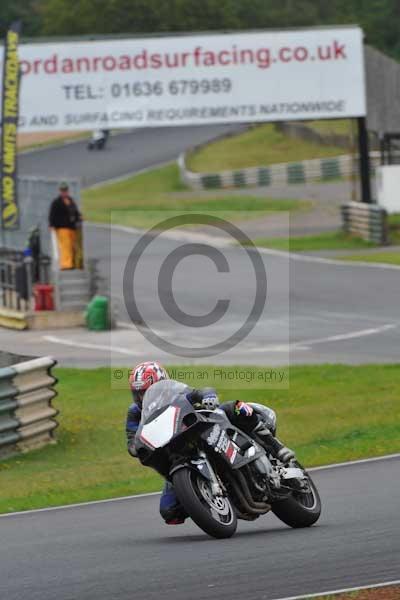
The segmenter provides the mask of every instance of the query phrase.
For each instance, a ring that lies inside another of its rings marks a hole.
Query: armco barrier
[[[19,435],[17,434],[17,430],[19,423],[15,416],[15,410],[17,406],[16,397],[18,393],[17,389],[13,384],[13,380],[15,373],[14,369],[10,367],[0,368],[0,458],[14,453],[18,450],[16,445],[19,439]]]
[[[239,188],[259,186],[274,187],[290,184],[308,183],[318,181],[327,181],[341,177],[347,177],[358,173],[358,158],[350,155],[343,155],[335,157],[300,161],[296,163],[283,163],[216,173],[199,173],[188,170],[186,166],[185,153],[178,158],[178,163],[181,179],[184,183],[193,189],[199,189]],[[371,156],[372,167],[379,165],[379,153],[372,151]]]
[[[54,387],[57,380],[51,372],[52,367],[56,364],[55,360],[49,357],[44,357],[18,363],[8,367],[0,368],[0,459],[21,452],[25,452],[42,446],[53,441],[54,431],[58,424],[55,418],[58,412],[52,405],[52,401],[56,394]]]
[[[375,204],[368,204],[357,202],[351,202],[341,206],[343,225],[343,230],[347,233],[359,236],[368,241],[383,245],[388,243],[388,229],[387,214],[384,209]]]

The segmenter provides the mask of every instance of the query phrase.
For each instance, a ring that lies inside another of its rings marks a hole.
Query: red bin
[[[53,299],[54,288],[52,285],[46,284],[35,284],[33,289],[35,302],[35,311],[52,311],[55,309],[54,304],[54,297]]]

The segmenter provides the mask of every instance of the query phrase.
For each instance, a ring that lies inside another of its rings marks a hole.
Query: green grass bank
[[[207,194],[198,196],[187,190],[180,180],[179,170],[176,164],[171,164],[164,167],[144,173],[104,186],[83,190],[83,209],[86,220],[105,223],[110,223],[111,216],[114,224],[143,228],[153,226],[167,218],[181,212],[200,211],[208,213],[218,212],[218,217],[232,221],[241,221],[274,211],[293,211],[306,209],[310,206],[309,202],[288,199],[278,200],[247,195],[236,195],[231,192],[213,197]]]
[[[277,129],[274,124],[267,124],[256,126],[241,134],[218,140],[204,146],[187,156],[187,169],[197,172],[216,172],[290,162],[298,162],[304,160],[337,156],[346,153],[345,149],[334,146],[327,146],[312,142],[289,137]]]
[[[130,399],[129,392],[111,388],[110,369],[85,370],[57,368],[56,372],[59,379],[58,389],[59,394],[54,403],[60,411],[57,444],[0,463],[0,513],[134,494],[161,489],[161,480],[152,470],[143,468],[127,454],[125,444],[125,418]],[[298,457],[308,466],[312,466],[382,455],[400,451],[400,365],[339,366],[335,365],[295,366],[290,369],[290,389],[260,389],[259,385],[241,386],[221,393],[221,401],[238,398],[265,403],[273,407],[278,412],[278,429],[280,437],[297,451]],[[194,372],[204,367],[190,367]],[[207,383],[217,383],[211,378]]]

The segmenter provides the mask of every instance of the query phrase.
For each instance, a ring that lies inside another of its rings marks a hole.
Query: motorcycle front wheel
[[[173,485],[178,498],[185,510],[195,523],[206,533],[212,537],[220,539],[229,538],[235,533],[237,526],[237,520],[236,513],[229,498],[225,496],[215,496],[212,492],[210,482],[194,470],[189,468],[182,468],[173,475]]]
[[[309,493],[297,491],[293,491],[291,496],[284,500],[273,503],[271,508],[274,514],[283,522],[293,528],[302,528],[311,526],[318,521],[321,513],[321,500],[317,489],[309,474],[303,469],[307,477],[309,488]]]

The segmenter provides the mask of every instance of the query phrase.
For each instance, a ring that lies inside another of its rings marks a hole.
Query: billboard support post
[[[365,117],[360,117],[357,119],[358,127],[358,135],[359,157],[360,184],[361,190],[361,201],[364,203],[372,203],[371,191],[370,174],[369,144],[367,126]]]

